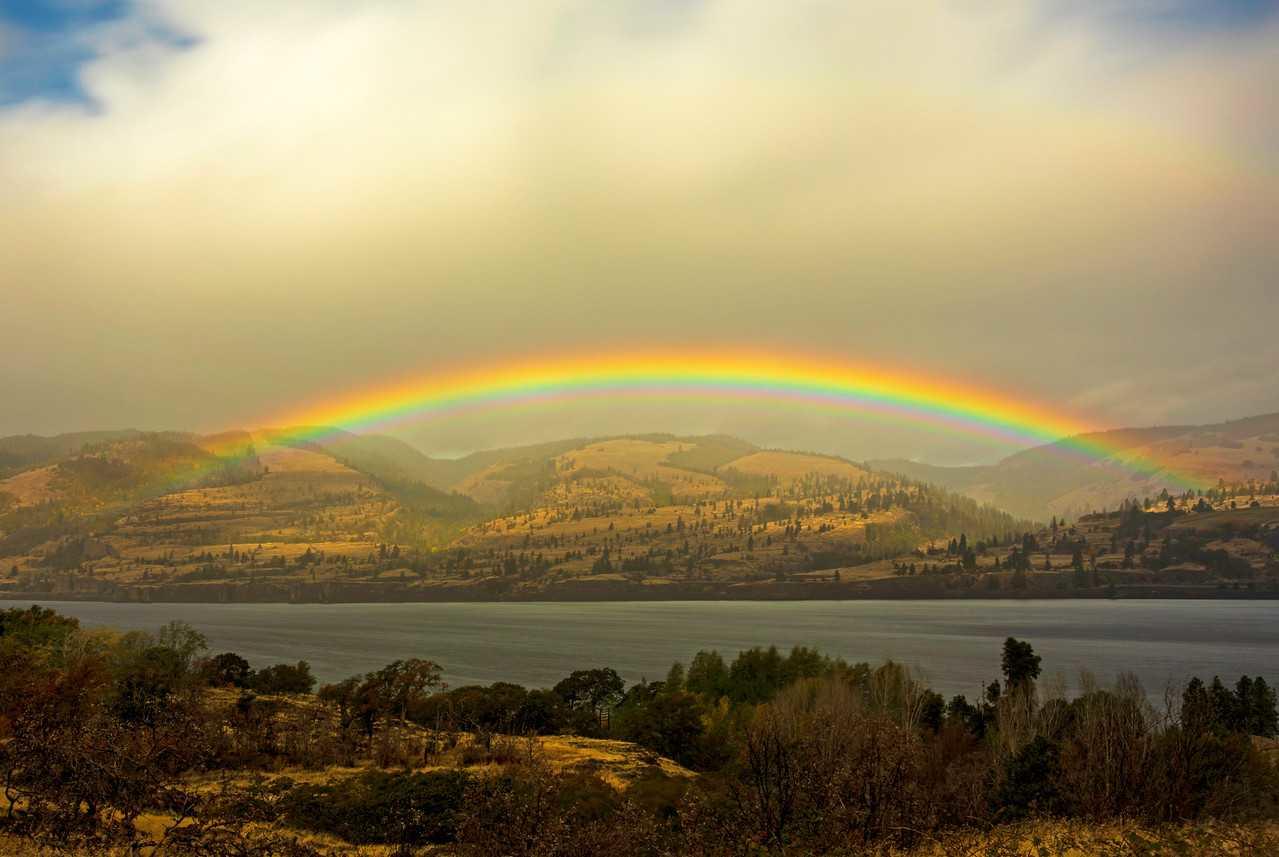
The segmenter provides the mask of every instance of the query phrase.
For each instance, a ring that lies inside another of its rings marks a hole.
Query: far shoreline
[[[0,594],[0,602],[27,602],[43,604],[76,603],[138,605],[213,605],[236,606],[271,605],[326,606],[348,605],[353,606],[425,604],[624,604],[750,603],[907,602],[1035,602],[1160,601],[1177,602],[1200,601],[1279,601],[1279,591],[1228,591],[1217,594],[1162,592],[1138,593],[1075,593],[1057,596],[1040,592],[1024,594],[983,593],[970,595],[933,596],[882,593],[847,595],[823,595],[812,593],[789,595],[737,595],[721,592],[700,594],[690,593],[659,597],[635,597],[635,593],[618,593],[612,596],[547,597],[543,594],[526,597],[470,597],[364,598],[340,599],[280,598],[233,599],[165,597],[128,597],[108,598],[61,593],[17,592]]]

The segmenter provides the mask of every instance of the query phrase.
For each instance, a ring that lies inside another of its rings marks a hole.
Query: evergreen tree
[[[1033,681],[1039,677],[1041,670],[1041,657],[1035,654],[1032,645],[1028,642],[1018,640],[1008,636],[1003,646],[1001,666],[1008,688],[1016,687]]]

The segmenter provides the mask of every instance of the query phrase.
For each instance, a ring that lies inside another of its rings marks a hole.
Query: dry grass
[[[15,507],[30,506],[57,499],[61,496],[54,484],[57,467],[52,465],[25,471],[0,481],[0,491],[13,497]]]
[[[1154,857],[1158,855],[1183,855],[1187,857],[1247,857],[1279,854],[1279,823],[1236,824],[1207,822],[1161,826],[1152,826],[1123,821],[1097,824],[1075,821],[1036,821],[994,828],[988,831],[944,834],[909,852],[887,851],[885,855],[917,857]]]
[[[934,837],[921,846],[905,851],[890,849],[855,852],[880,857],[1161,857],[1262,857],[1279,854],[1279,823],[1234,824],[1210,822],[1153,827],[1132,822],[1116,822],[1097,825],[1080,822],[1036,821],[977,832],[954,832]],[[69,854],[99,857],[123,857],[136,853],[123,848],[96,852],[56,850],[0,833],[0,853],[8,857],[65,857]],[[388,857],[395,852],[395,846],[375,845],[353,846],[329,836],[290,831],[300,841],[324,853],[352,857]]]
[[[848,479],[855,482],[868,475],[867,471],[846,461],[831,457],[774,451],[760,451],[734,460],[723,466],[724,470],[735,470],[743,474],[773,476],[785,487],[813,474]]]
[[[673,495],[680,497],[714,497],[723,495],[728,491],[725,483],[713,476],[679,468],[664,463],[669,456],[692,448],[692,444],[677,441],[661,442],[623,438],[591,444],[561,455],[555,461],[556,471],[566,478],[583,471],[611,471],[636,480],[657,480],[668,486]]]

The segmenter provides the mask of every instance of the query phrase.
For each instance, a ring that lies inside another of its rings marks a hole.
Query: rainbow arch
[[[382,429],[410,420],[441,419],[472,412],[533,404],[628,397],[663,400],[766,401],[847,412],[875,413],[944,430],[985,436],[1020,445],[1055,444],[1066,451],[1096,459],[1113,458],[1132,472],[1159,477],[1182,488],[1203,487],[1198,480],[1106,442],[1089,423],[1023,398],[961,382],[833,359],[764,351],[670,349],[658,352],[638,350],[591,353],[454,368],[374,386],[302,405],[273,416],[266,424],[286,427],[284,435],[295,442],[314,440],[335,429],[358,432]]]

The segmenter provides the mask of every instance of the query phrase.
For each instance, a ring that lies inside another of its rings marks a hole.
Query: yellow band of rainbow
[[[295,442],[315,440],[333,429],[357,432],[377,430],[409,420],[439,419],[480,410],[553,402],[630,397],[671,400],[779,402],[801,407],[877,414],[956,432],[992,437],[1020,446],[1048,444],[1095,459],[1112,459],[1131,471],[1184,488],[1203,488],[1201,481],[1111,443],[1091,425],[1025,399],[958,381],[846,362],[838,359],[754,350],[671,349],[659,351],[632,350],[573,354],[552,358],[509,360],[501,363],[445,369],[314,402],[274,416],[267,424],[284,427],[285,437]]]

